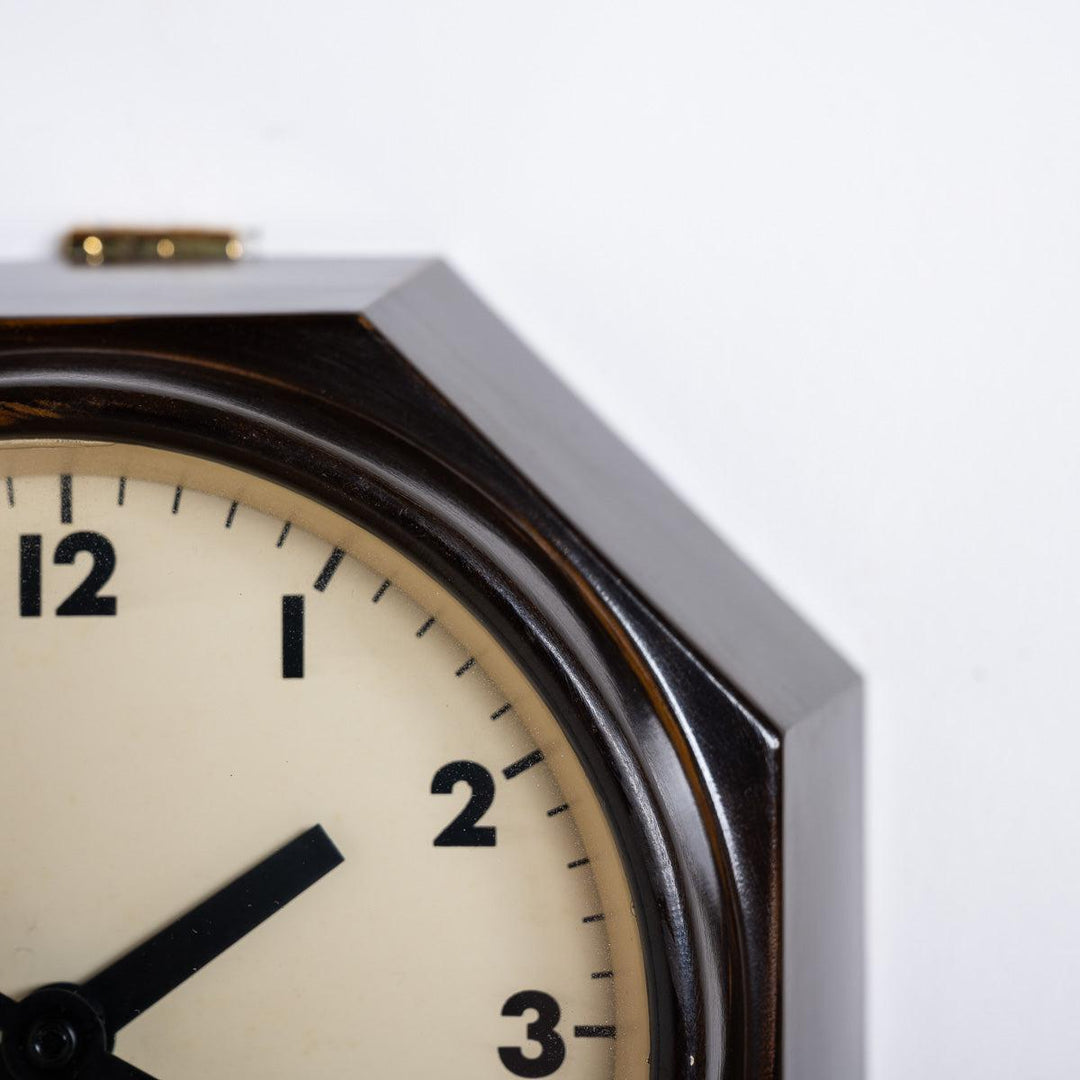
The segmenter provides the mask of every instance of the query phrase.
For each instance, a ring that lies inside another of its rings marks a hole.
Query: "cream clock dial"
[[[0,982],[9,1017],[0,1051],[10,1076],[146,1074],[158,1080],[323,1077],[646,1077],[650,1034],[642,947],[626,874],[605,814],[557,720],[501,647],[445,589],[381,540],[287,489],[193,457],[126,446],[61,443],[0,448],[0,567],[7,576],[0,617],[6,642],[0,796]]]

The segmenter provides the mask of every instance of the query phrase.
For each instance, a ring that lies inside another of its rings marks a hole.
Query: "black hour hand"
[[[302,834],[89,980],[80,991],[103,1012],[109,1038],[345,860],[321,826],[316,825]]]

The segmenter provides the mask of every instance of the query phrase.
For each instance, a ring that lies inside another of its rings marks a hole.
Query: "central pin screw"
[[[77,1037],[72,1025],[61,1019],[49,1019],[40,1021],[34,1025],[29,1034],[26,1046],[28,1058],[33,1065],[45,1070],[55,1070],[67,1065],[74,1057],[77,1046]]]

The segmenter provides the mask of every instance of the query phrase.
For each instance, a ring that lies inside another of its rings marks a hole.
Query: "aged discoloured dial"
[[[634,1078],[648,1075],[648,1011],[641,943],[622,862],[599,800],[555,719],[503,649],[444,588],[375,537],[294,493],[234,470],[174,454],[124,446],[68,443],[1,447],[0,621],[6,641],[0,791],[0,991],[14,1009],[38,989],[62,982],[92,1000],[95,976],[317,824],[342,858],[218,953],[209,948],[194,972],[119,1025],[101,1008],[114,1057],[160,1080],[309,1076]],[[81,1075],[120,1075],[104,1056]]]

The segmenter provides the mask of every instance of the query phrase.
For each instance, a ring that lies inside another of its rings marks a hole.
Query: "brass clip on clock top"
[[[97,266],[108,264],[143,264],[189,262],[226,262],[239,260],[244,254],[243,242],[235,232],[224,230],[111,228],[105,229],[83,229],[74,229],[66,235],[62,244],[62,253],[67,260],[76,265]]]

